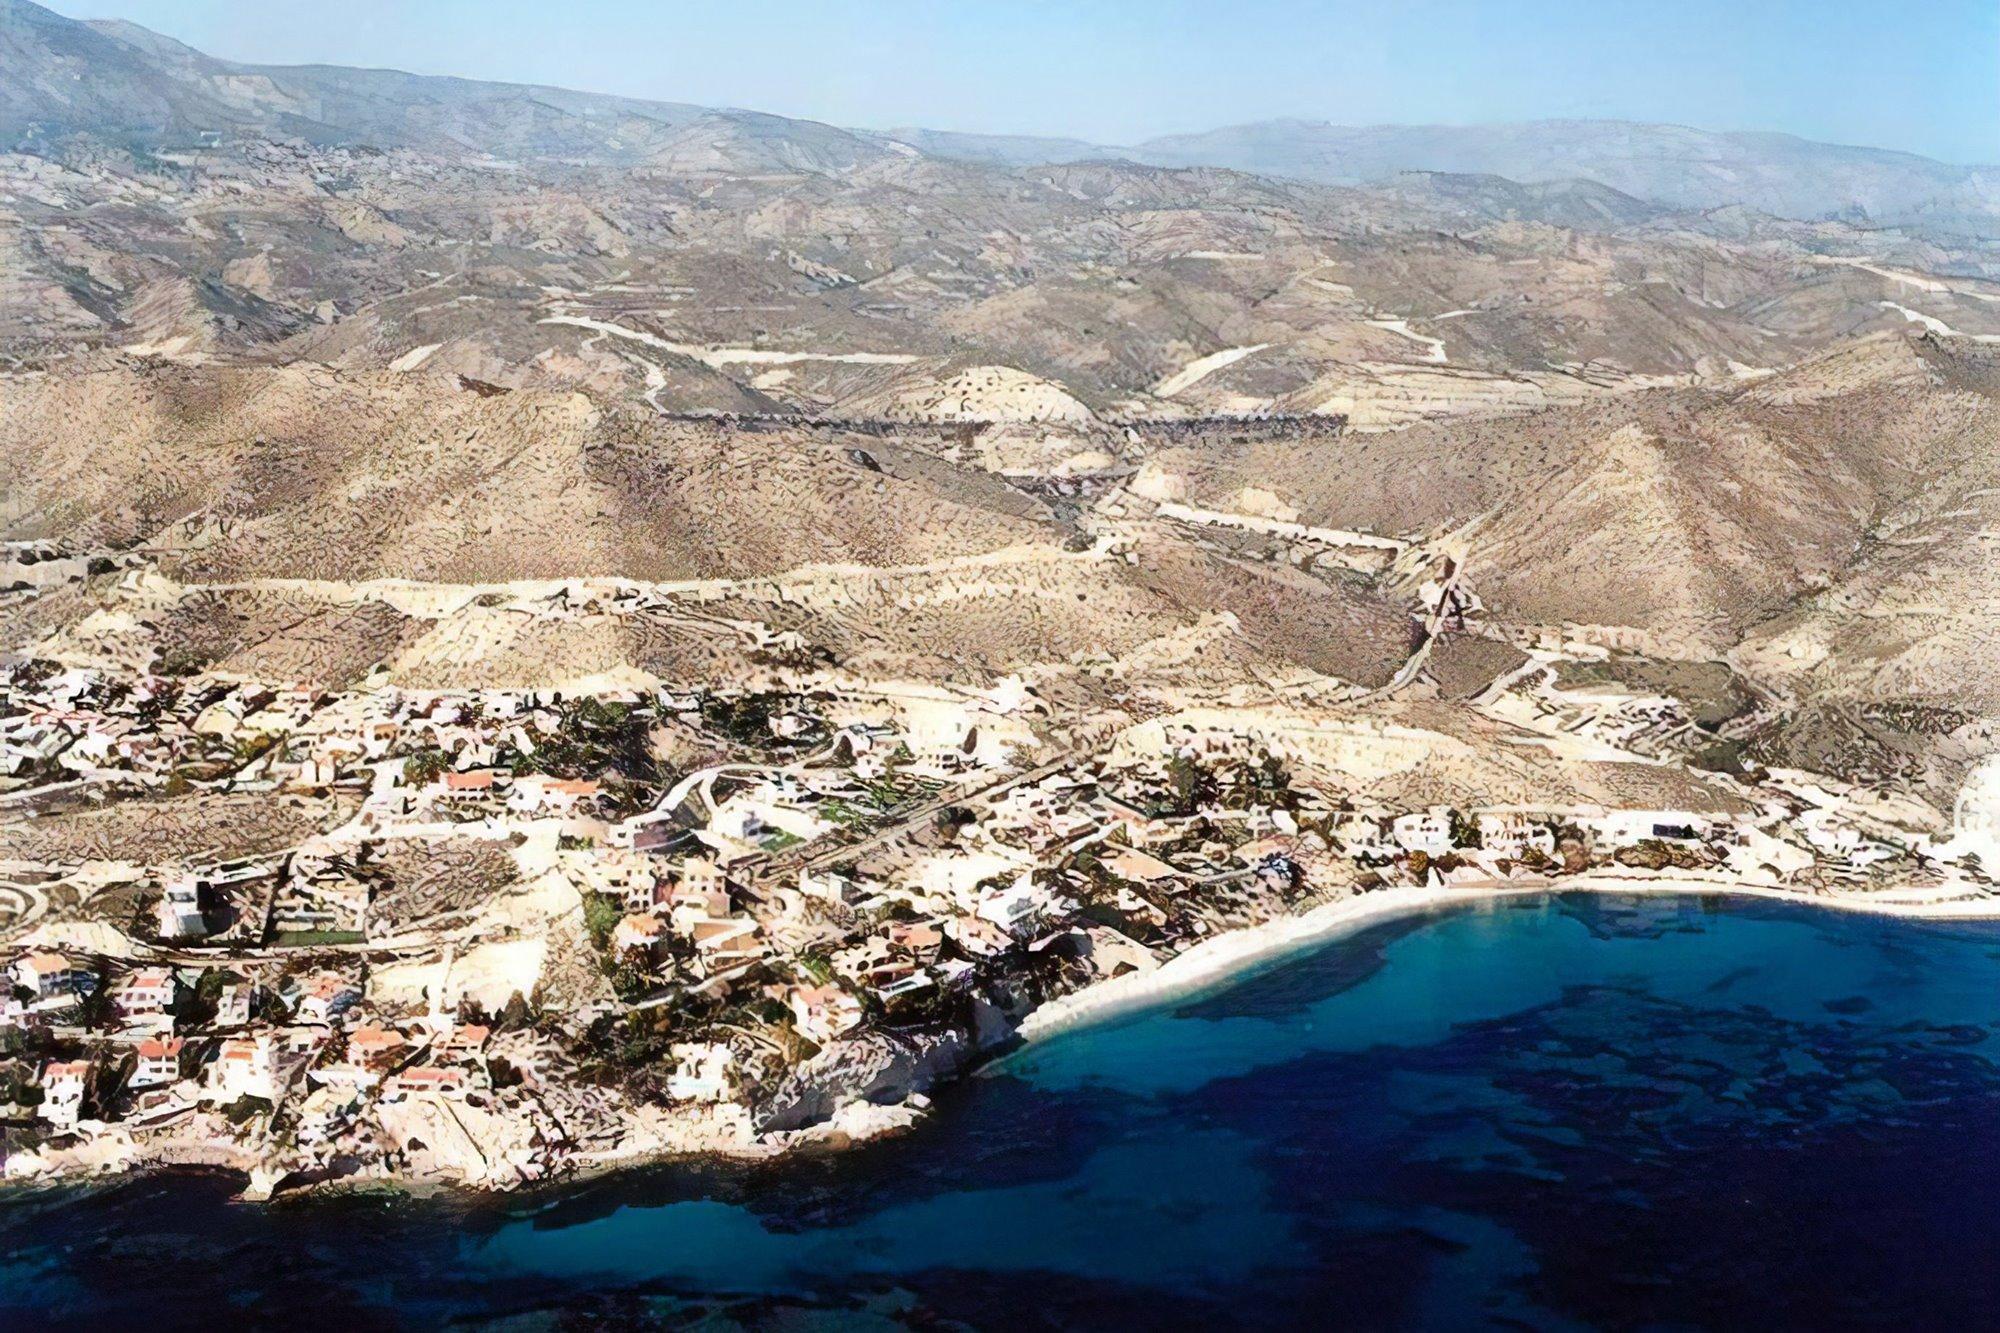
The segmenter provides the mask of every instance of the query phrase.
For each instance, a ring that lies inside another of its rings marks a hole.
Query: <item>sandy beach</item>
[[[1442,888],[1390,888],[1324,904],[1299,915],[1210,937],[1150,970],[1109,979],[1040,1006],[1027,1016],[1017,1033],[1024,1043],[1043,1041],[1068,1030],[1105,1021],[1226,984],[1241,973],[1325,943],[1385,919],[1505,898],[1572,892],[1693,896],[1720,895],[1761,899],[1915,920],[1959,921],[2000,919],[2000,898],[1934,903],[1897,903],[1839,894],[1814,894],[1742,881],[1593,871],[1565,879]]]

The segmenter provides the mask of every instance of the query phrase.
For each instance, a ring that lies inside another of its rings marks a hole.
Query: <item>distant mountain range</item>
[[[1274,120],[1111,147],[1078,140],[911,129],[853,130],[752,112],[625,98],[544,87],[329,66],[259,66],[222,61],[131,23],[73,21],[26,0],[0,0],[0,147],[50,150],[79,135],[141,147],[190,144],[205,136],[252,134],[495,157],[651,167],[688,173],[839,172],[894,153],[1008,166],[1114,159],[1165,167],[1209,166],[1331,184],[1378,183],[1412,171],[1496,177],[1525,186],[1587,181],[1639,200],[1685,210],[1741,205],[1780,217],[1896,225],[1945,235],[2000,236],[2000,168],[1953,166],[1908,153],[1824,144],[1775,133],[1719,133],[1674,126],[1602,121],[1542,121],[1511,125],[1346,127],[1301,120]]]
[[[1953,166],[1908,153],[1819,143],[1783,134],[1756,132],[1720,133],[1677,126],[1606,121],[1564,120],[1481,126],[1342,126],[1288,118],[1150,140],[1130,147],[1092,147],[1073,140],[898,131],[895,136],[933,155],[1015,164],[1114,156],[1160,166],[1215,166],[1331,184],[1372,184],[1409,171],[1491,175],[1526,184],[1582,179],[1674,208],[1703,209],[1739,203],[1780,217],[1926,224],[1990,234],[2000,209],[2000,168]]]

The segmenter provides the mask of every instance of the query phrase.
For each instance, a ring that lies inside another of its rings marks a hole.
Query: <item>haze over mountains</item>
[[[256,66],[219,60],[129,22],[73,22],[25,0],[3,0],[0,17],[0,142],[21,147],[83,133],[164,147],[192,143],[205,133],[292,134],[318,143],[435,148],[443,142],[499,158],[544,158],[603,164],[692,164],[743,171],[778,168],[845,171],[903,145],[940,158],[1010,167],[1113,159],[1160,166],[1212,166],[1328,184],[1375,184],[1410,171],[1499,176],[1526,185],[1581,180],[1672,208],[1703,210],[1732,204],[1795,220],[1832,217],[1951,234],[1993,235],[2000,226],[2000,168],[1945,165],[1910,153],[1824,144],[1775,133],[1719,133],[1676,126],[1569,120],[1506,125],[1346,127],[1299,119],[1274,120],[1112,146],[1076,140],[907,128],[880,133],[746,112],[542,87],[326,66]]]
[[[1777,133],[1720,133],[1677,126],[1605,121],[1552,120],[1511,125],[1347,127],[1289,118],[1151,139],[1130,147],[1104,147],[1074,141],[944,133],[922,130],[896,131],[897,138],[936,154],[1016,165],[1110,157],[1166,166],[1216,166],[1331,184],[1373,184],[1411,171],[1501,176],[1527,185],[1583,179],[1671,208],[1704,209],[1737,203],[1780,217],[1805,219],[1845,216],[1853,220],[1991,235],[2000,201],[2000,169],[1946,165],[1913,154],[1819,143]]]

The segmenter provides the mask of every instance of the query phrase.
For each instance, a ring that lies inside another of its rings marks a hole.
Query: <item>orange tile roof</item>
[[[28,954],[19,961],[31,971],[39,973],[59,972],[69,970],[72,965],[69,959],[58,953],[45,951]]]

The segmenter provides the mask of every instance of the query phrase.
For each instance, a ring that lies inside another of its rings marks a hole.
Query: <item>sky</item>
[[[1903,149],[1957,163],[2000,163],[2000,0],[1013,0],[870,0],[338,0],[52,0],[70,17],[124,17],[226,59],[265,63],[335,63],[535,83],[706,105],[749,108],[861,128],[905,127],[1064,135],[1109,145],[1285,115],[1344,124],[1504,122],[1560,116],[1661,121],[1715,129],[1775,129],[1826,141]]]

